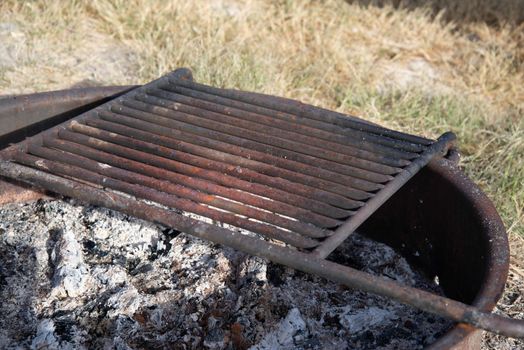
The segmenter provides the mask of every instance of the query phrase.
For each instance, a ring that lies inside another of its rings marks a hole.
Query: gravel
[[[384,298],[346,288],[318,277],[306,274],[224,247],[106,209],[82,205],[71,200],[40,200],[33,202],[0,206],[0,315],[0,348],[69,349],[117,348],[121,349],[162,348],[189,349],[421,349],[449,328],[450,322]],[[409,266],[405,260],[388,247],[355,234],[332,255],[335,261],[378,275],[439,293],[439,287]]]

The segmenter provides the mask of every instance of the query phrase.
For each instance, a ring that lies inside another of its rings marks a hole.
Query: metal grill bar
[[[173,149],[138,140],[125,136],[119,135],[77,123],[71,126],[74,131],[102,140],[138,150],[140,150],[163,157],[179,161],[188,164],[193,164],[202,168],[219,171],[229,175],[236,176],[247,181],[254,182],[274,187],[286,191],[322,201],[333,205],[345,208],[356,208],[362,206],[364,203],[355,200],[365,199],[372,196],[367,192],[351,189],[347,189],[343,192],[348,198],[312,187],[295,183],[278,177],[271,177],[238,165],[230,165],[226,163],[211,160],[180,151],[180,147],[175,147],[178,152]],[[71,133],[68,137],[73,137]],[[353,200],[347,198],[357,199]]]
[[[342,195],[347,195],[352,188],[363,191],[375,191],[385,187],[382,184],[354,178],[346,177],[348,185],[344,186],[338,183],[326,180],[298,172],[284,169],[274,165],[255,160],[253,156],[249,155],[245,157],[239,156],[232,152],[228,153],[219,149],[229,150],[235,146],[224,144],[220,144],[217,148],[214,144],[207,147],[199,146],[201,145],[180,140],[182,139],[195,142],[194,141],[198,136],[194,135],[188,136],[176,130],[172,133],[167,131],[163,128],[153,126],[148,128],[148,124],[144,123],[141,129],[137,129],[99,119],[85,120],[86,125],[102,130],[108,131],[120,135],[126,135],[135,139],[179,150],[229,164],[238,165],[248,168],[269,176],[279,177]],[[83,124],[75,123],[70,126],[73,130],[81,132]],[[155,130],[155,133],[143,130]],[[337,174],[331,173],[332,177]],[[239,154],[243,154],[241,149]],[[281,158],[275,158],[277,161]],[[177,136],[176,140],[173,136]],[[172,137],[164,136],[168,135]]]
[[[99,150],[126,158],[145,163],[180,173],[195,177],[199,177],[228,187],[235,188],[251,193],[276,200],[316,212],[329,217],[338,218],[348,217],[350,213],[344,210],[319,201],[276,189],[267,186],[249,182],[228,175],[175,161],[128,148],[80,134],[61,131],[59,135],[61,138]],[[51,142],[59,142],[57,139]]]
[[[373,198],[368,201],[365,206],[358,211],[353,217],[336,230],[334,235],[325,240],[321,246],[316,249],[313,254],[321,258],[325,258],[334,250],[352,233],[373,213],[388,199],[397,191],[437,154],[445,155],[455,140],[455,135],[449,132],[442,135],[438,140],[430,146],[413,162],[400,174],[393,180],[381,191]]]
[[[212,120],[217,122],[236,126],[250,130],[256,130],[262,133],[285,139],[290,139],[308,145],[314,142],[318,147],[339,153],[355,156],[372,161],[380,162],[384,159],[379,155],[396,158],[409,159],[417,158],[418,154],[404,151],[378,144],[374,144],[363,138],[358,139],[350,136],[344,136],[305,126],[289,123],[277,118],[260,115],[251,116],[247,112],[240,117],[230,114],[222,114],[193,107],[186,98],[187,105],[181,104],[177,99],[178,94],[172,94],[156,89],[149,89],[147,94],[137,94],[134,98],[145,103]],[[197,101],[208,94],[199,93],[187,89],[175,86],[173,90],[184,92],[191,97],[191,101]]]
[[[113,155],[108,153],[95,150],[85,146],[61,140],[57,140],[52,138],[46,138],[42,141],[45,146],[62,150],[82,156],[115,167],[124,169],[159,179],[164,179],[175,184],[180,184],[207,193],[213,194],[252,206],[261,208],[303,221],[308,222],[320,227],[334,227],[340,225],[340,221],[317,214],[305,209],[298,208],[281,202],[271,200],[211,183],[211,182],[180,174],[160,168]]]
[[[272,126],[277,125],[283,129],[299,132],[305,135],[314,136],[319,138],[359,147],[364,143],[363,148],[373,151],[374,147],[368,143],[386,146],[409,152],[419,152],[423,150],[423,146],[421,145],[374,135],[355,130],[354,129],[349,131],[339,126],[311,119],[303,118],[283,113],[275,113],[271,110],[265,114],[256,113],[225,105],[228,101],[222,98],[216,99],[219,103],[210,102],[214,99],[210,95],[205,93],[198,98],[193,94],[189,96],[177,93],[176,86],[163,85],[158,88],[147,89],[147,94],[170,100],[179,103],[178,110],[189,113],[196,113],[205,110],[211,111],[240,118],[245,118],[257,122]]]
[[[249,92],[244,92],[226,89],[222,89],[204,85],[193,81],[190,72],[181,73],[176,76],[168,77],[168,82],[176,85],[208,93],[212,95],[218,96],[226,98],[225,100],[216,100],[227,106],[236,107],[246,111],[250,111],[267,115],[276,115],[281,118],[286,114],[293,116],[300,116],[296,122],[303,122],[304,119],[311,119],[323,122],[328,122],[335,125],[354,130],[373,134],[379,136],[412,143],[424,145],[430,145],[433,141],[418,136],[407,134],[373,125],[360,119],[314,106],[306,105],[300,102],[284,98]],[[171,86],[160,85],[165,88],[170,90]]]
[[[410,164],[407,160],[391,158],[377,154],[372,154],[367,151],[355,150],[354,152],[346,147],[346,152],[342,153],[337,153],[320,147],[310,139],[310,144],[305,143],[305,140],[301,140],[303,143],[295,141],[293,136],[289,135],[285,137],[280,133],[276,136],[269,135],[264,133],[259,130],[245,129],[233,125],[191,115],[148,103],[144,103],[136,100],[126,100],[122,102],[125,107],[115,105],[110,109],[114,112],[129,112],[129,108],[143,112],[153,114],[173,120],[181,121],[211,130],[253,141],[265,145],[287,150],[292,152],[305,154],[310,156],[360,168],[371,171],[382,173],[393,170],[392,167],[398,167]],[[311,146],[312,142],[316,146]],[[342,148],[337,147],[339,151]]]
[[[301,248],[310,248],[318,245],[318,241],[299,236],[295,233],[286,231],[224,212],[220,212],[188,200],[178,198],[164,192],[160,192],[150,188],[126,182],[103,176],[87,170],[56,162],[42,159],[26,154],[20,153],[15,156],[15,160],[22,164],[31,166],[38,169],[83,180],[92,183],[109,187],[115,190],[130,194],[139,198],[150,200],[169,207],[178,208],[229,224],[255,232],[261,233],[271,238],[277,239]]]
[[[329,235],[328,231],[320,229],[313,225],[294,220],[265,211],[221,198],[213,195],[193,190],[187,187],[139,174],[102,163],[97,162],[85,157],[39,146],[30,146],[29,153],[46,159],[72,165],[81,168],[106,176],[129,183],[135,183],[139,185],[152,188],[159,191],[168,193],[194,201],[196,203],[201,203],[247,217],[272,224],[301,234],[316,238],[322,238]]]
[[[216,150],[239,156],[249,160],[256,160],[263,163],[284,169],[319,178],[323,180],[329,180],[341,184],[346,184],[358,189],[369,190],[362,186],[370,186],[374,185],[384,187],[380,184],[389,181],[394,178],[391,175],[379,174],[355,168],[345,168],[346,172],[342,171],[342,173],[332,171],[304,162],[299,162],[291,159],[254,150],[233,144],[215,140],[198,134],[192,133],[185,129],[185,125],[182,123],[180,129],[169,128],[161,123],[156,123],[151,120],[135,119],[133,117],[120,115],[113,113],[104,111],[100,111],[98,115],[105,122],[111,123],[113,128],[115,125],[147,131],[153,134],[173,138],[177,140],[181,140]],[[88,125],[98,126],[93,123],[99,122],[93,118],[85,121]],[[320,166],[325,164],[319,161]],[[368,189],[371,191],[376,189]]]
[[[155,124],[192,133],[227,143],[254,150],[260,152],[306,164],[327,169],[331,171],[347,175],[366,179],[367,174],[372,173],[387,175],[391,175],[399,173],[402,169],[374,163],[358,159],[355,166],[338,163],[337,162],[282,148],[219,132],[190,124],[192,117],[188,116],[187,123],[156,114],[118,105],[110,109],[113,113],[146,121]],[[99,114],[102,119],[112,121],[106,112],[102,110]],[[145,110],[148,105],[142,104]],[[295,145],[300,149],[300,145]]]

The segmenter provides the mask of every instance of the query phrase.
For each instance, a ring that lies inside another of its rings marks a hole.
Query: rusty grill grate
[[[444,156],[453,145],[456,136],[447,132],[435,141],[387,129],[359,119],[286,99],[259,94],[214,88],[193,82],[190,70],[180,69],[172,73],[0,152],[0,174],[58,193],[166,225],[187,233],[342,283],[351,287],[379,294],[445,317],[509,336],[524,337],[524,322],[502,317],[450,299],[383,279],[324,259],[390,197],[434,157]],[[180,213],[198,214],[198,221]]]
[[[28,140],[3,153],[14,162],[83,183],[117,191],[243,229],[304,249],[314,249],[317,255],[325,257],[402,185],[434,156],[444,154],[454,139],[453,134],[445,134],[438,142],[387,129],[353,118],[286,99],[257,94],[215,88],[193,82],[189,71],[181,69]]]

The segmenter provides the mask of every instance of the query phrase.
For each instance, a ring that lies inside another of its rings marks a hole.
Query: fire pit
[[[365,235],[386,243],[402,252],[414,264],[423,268],[430,277],[437,277],[446,295],[454,299],[473,304],[484,310],[490,310],[500,295],[507,270],[507,245],[504,230],[496,213],[482,193],[460,172],[450,160],[432,156],[447,149],[448,136],[444,136],[440,143],[402,134],[403,142],[393,144],[403,149],[386,159],[372,152],[384,153],[391,139],[400,136],[386,129],[380,129],[386,138],[378,138],[370,141],[381,146],[357,151],[355,155],[368,160],[353,162],[351,187],[330,187],[331,192],[299,193],[313,199],[302,203],[292,197],[286,198],[277,190],[264,192],[256,186],[237,182],[218,174],[198,172],[199,176],[219,178],[223,182],[254,192],[258,197],[239,197],[237,193],[224,190],[212,198],[174,188],[179,195],[191,196],[204,203],[283,227],[288,230],[277,230],[259,223],[195,208],[188,202],[174,202],[167,197],[150,197],[148,192],[140,192],[140,188],[101,179],[100,185],[107,186],[165,204],[173,204],[177,207],[257,232],[301,248],[315,248],[316,256],[324,258],[357,227],[364,222],[359,231]],[[101,121],[90,120],[68,124],[77,135],[68,130],[57,130],[42,141],[45,145],[86,155],[85,149],[74,150],[75,144],[82,144],[108,151],[115,148],[104,141],[93,141],[92,136],[118,143],[132,142],[130,149],[149,145],[144,142],[121,138],[122,129],[112,129],[110,124],[116,120],[112,112],[116,112],[114,105]],[[182,228],[201,236],[257,254],[261,250],[265,251],[263,255],[273,260],[311,272],[332,271],[326,276],[337,280],[344,272],[327,263],[297,263],[304,255],[287,254],[284,250],[272,245],[254,247],[242,244],[233,237],[223,240],[205,227],[187,221]],[[99,178],[48,161],[56,158],[49,148],[40,148],[29,149],[32,155],[27,157],[20,153],[12,153],[17,162],[95,183]],[[56,191],[93,202],[93,197],[80,187],[51,177],[36,177],[20,170],[10,173],[10,168],[4,163],[3,174],[23,177],[30,183],[46,183]],[[95,204],[101,204],[142,217],[169,224],[170,220],[147,207],[137,207],[133,202],[122,197],[116,201],[99,193]],[[446,349],[461,341],[478,342],[478,333],[468,326],[459,325],[439,340],[435,345]],[[146,118],[150,112],[157,113],[166,106],[150,110],[143,102],[163,104],[139,92],[137,102],[124,103],[125,114],[134,113],[129,107],[144,111],[133,117]],[[97,167],[112,172],[111,159],[96,158],[97,154],[91,153],[90,157],[104,163],[90,163],[67,153],[63,159],[76,166],[80,164],[92,170]],[[269,215],[223,201],[221,196],[260,207],[261,200],[267,208],[284,216]],[[410,298],[407,289],[402,292],[409,302],[420,307],[432,308],[431,304],[416,301],[425,299],[426,294],[416,294],[418,298]],[[334,152],[322,153],[322,158],[340,162],[352,162],[351,158]],[[304,146],[305,155],[292,160],[308,164],[307,158],[318,154],[318,148]],[[340,225],[338,219],[349,216],[354,215],[333,235],[327,234],[321,229]],[[376,126],[353,119],[362,130],[378,130]],[[372,179],[368,174],[362,182],[362,168],[384,179]],[[122,150],[128,158],[137,159],[138,151]],[[113,173],[109,175],[133,181],[125,172]],[[263,96],[250,95],[257,105],[265,101]],[[308,226],[299,221],[289,221],[286,215],[315,224]],[[364,279],[364,289],[381,291]],[[229,115],[236,106],[221,109],[221,115]],[[223,168],[224,173],[242,172],[243,167],[233,169]],[[246,166],[251,166],[261,160],[247,157]],[[302,191],[301,187],[288,183],[292,192]],[[352,136],[364,140],[371,135],[358,133]],[[302,210],[312,208],[315,215],[303,215]],[[205,156],[215,158],[224,154],[207,152]],[[135,137],[143,140],[143,136],[135,125]],[[335,173],[343,173],[349,169],[337,166]],[[276,101],[285,107],[296,108],[285,101]],[[152,153],[165,151],[160,147],[149,149]],[[283,182],[271,180],[271,185],[284,186]],[[291,200],[297,207],[279,204]],[[397,167],[405,167],[411,171],[396,172]],[[277,145],[289,149],[293,142]],[[324,182],[316,180],[315,185],[319,187],[325,186]],[[270,181],[267,177],[253,178],[259,181]],[[407,182],[420,168],[423,169],[411,181]],[[311,238],[293,235],[293,230]],[[226,134],[233,134],[237,131],[233,126]],[[155,165],[154,157],[144,163]],[[291,176],[282,169],[279,176]],[[147,182],[151,186],[159,186],[163,183]],[[247,137],[252,140],[259,136],[255,133]],[[189,147],[184,143],[178,143],[176,147]],[[347,148],[339,147],[339,152],[348,152]],[[251,154],[260,157],[261,149]],[[296,180],[304,182],[311,179],[304,177]],[[441,299],[432,299],[434,303],[445,302]],[[352,200],[341,198],[340,194],[352,198]],[[378,168],[376,162],[387,163]],[[269,196],[275,203],[259,195]],[[311,113],[323,113],[318,108]],[[187,177],[183,180],[188,183],[193,180]],[[450,307],[448,317],[454,317]],[[447,306],[438,310],[448,312]],[[95,126],[107,131],[98,132]],[[249,173],[240,176],[259,176]],[[178,104],[168,106],[176,110]],[[422,152],[418,159],[414,152]],[[44,158],[35,160],[34,154]],[[236,143],[228,136],[227,142]],[[178,168],[182,173],[191,171]],[[307,174],[308,166],[301,171]],[[210,141],[201,137],[200,142]],[[367,205],[359,209],[365,200]],[[334,124],[341,119],[333,118]]]

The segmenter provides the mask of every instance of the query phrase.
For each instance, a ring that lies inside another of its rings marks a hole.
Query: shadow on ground
[[[458,24],[462,24],[483,22],[491,26],[500,26],[505,25],[518,26],[524,23],[524,1],[520,0],[469,0],[465,1],[461,0],[347,0],[348,3],[357,3],[366,6],[374,6],[381,7],[389,5],[397,9],[402,8],[412,10],[419,8],[430,8],[434,17],[441,13],[442,19],[447,22],[453,22]]]

